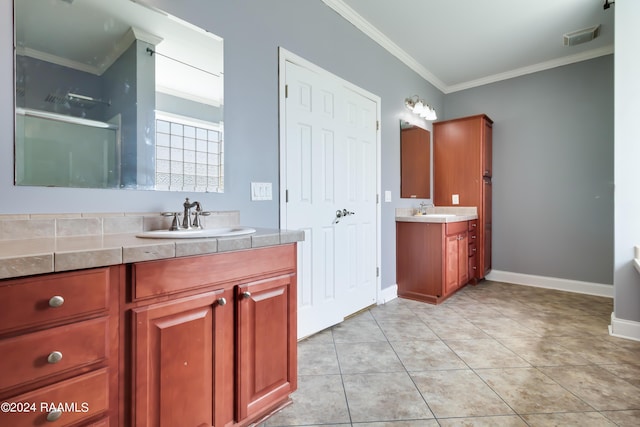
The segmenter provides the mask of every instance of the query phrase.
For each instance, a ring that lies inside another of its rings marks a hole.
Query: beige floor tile
[[[360,343],[357,342],[353,343],[336,343],[336,349],[339,363],[342,374],[370,373],[383,372],[404,372],[405,370],[402,364],[391,346],[388,342],[370,342]]]
[[[439,341],[411,341],[391,342],[392,346],[407,371],[413,372],[432,370],[466,369],[467,365],[447,346],[443,342]]]
[[[482,369],[475,372],[514,410],[519,414],[564,412],[591,411],[593,408],[569,392],[536,368],[509,368],[505,369]]]
[[[323,375],[340,374],[340,370],[334,343],[332,342],[329,344],[310,342],[302,342],[298,344],[298,375]]]
[[[457,319],[453,320],[449,319],[439,319],[435,320],[425,320],[430,328],[440,339],[447,340],[490,339],[491,337],[484,332],[469,321],[465,319]]]
[[[591,427],[605,427],[609,426],[614,427],[617,425],[598,412],[580,412],[578,413],[566,413],[544,414],[539,414],[523,415],[522,417],[530,427],[547,427],[552,426],[563,427],[568,426]]]
[[[640,365],[630,364],[618,364],[614,365],[599,365],[605,369],[635,386],[640,388]]]
[[[615,423],[620,427],[637,427],[640,423],[640,410],[631,410],[629,411],[607,411],[603,412],[603,416],[604,415]]]
[[[373,423],[358,423],[354,424],[354,427],[439,427],[438,421],[433,419],[429,420],[421,420],[399,421],[371,422]]]
[[[568,390],[598,410],[623,410],[640,408],[640,388],[636,387],[602,367],[590,365],[591,366],[582,366],[544,367],[540,370],[559,383]]]
[[[517,338],[499,339],[498,341],[510,350],[534,366],[583,365],[590,364],[587,360],[583,359],[561,345],[558,341],[544,337],[536,338]]]
[[[561,343],[562,346],[573,352],[578,356],[594,364],[631,363],[638,363],[638,353],[628,349],[620,347],[613,342],[605,338],[604,339],[591,337],[565,337]]]
[[[527,427],[527,425],[518,415],[509,415],[505,416],[474,417],[466,418],[455,418],[439,419],[438,421],[441,427]]]
[[[360,342],[386,342],[387,340],[374,318],[369,313],[363,313],[368,315],[366,316],[360,315],[354,318],[348,319],[332,328],[333,338],[335,343],[345,342],[349,343]]]
[[[539,336],[537,332],[518,323],[507,317],[494,316],[480,319],[470,320],[474,325],[493,338],[511,338],[520,337],[527,338]]]
[[[445,342],[460,358],[472,368],[476,369],[483,368],[527,367],[532,366],[523,359],[494,339],[480,339],[478,340],[445,340]]]
[[[392,342],[397,341],[435,340],[439,339],[437,335],[425,324],[419,320],[414,314],[410,321],[404,320],[379,320],[378,323],[388,341]]]
[[[406,373],[383,373],[379,374],[368,374],[342,375],[348,404],[353,423],[364,422],[404,420],[428,420],[434,418],[432,414],[415,385]]]
[[[436,418],[484,416],[491,415],[505,415],[514,413],[497,394],[493,391],[472,371],[468,369],[466,370],[436,371],[412,373],[412,377]]]
[[[292,394],[293,403],[276,414],[265,423],[269,427],[278,426],[294,426],[301,425],[350,423],[349,412],[340,375],[325,375],[321,376],[302,376],[298,378],[298,390]]]

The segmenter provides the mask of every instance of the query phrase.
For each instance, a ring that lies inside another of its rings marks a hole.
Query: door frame
[[[310,70],[324,77],[332,79],[356,93],[376,103],[376,118],[378,125],[376,136],[376,241],[376,264],[377,268],[376,279],[376,300],[379,305],[382,301],[381,288],[381,199],[381,135],[382,131],[381,120],[381,98],[374,94],[353,84],[299,56],[282,47],[278,47],[278,54],[279,58],[278,81],[279,160],[279,206],[280,228],[285,228],[287,223],[286,200],[286,124],[285,108],[286,62],[290,62]]]

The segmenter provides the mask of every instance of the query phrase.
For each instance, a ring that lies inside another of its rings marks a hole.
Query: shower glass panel
[[[17,108],[16,121],[16,183],[20,185],[98,188],[118,188],[120,179],[119,174],[119,127],[114,124],[82,119],[51,113],[42,114],[41,112]]]

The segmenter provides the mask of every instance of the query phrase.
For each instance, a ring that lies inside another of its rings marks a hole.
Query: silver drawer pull
[[[219,306],[223,306],[227,304],[226,298],[222,297],[217,300],[217,302]]]
[[[63,305],[65,300],[64,299],[62,296],[55,295],[57,296],[53,296],[49,301],[49,306],[53,308],[57,308]]]
[[[59,419],[62,415],[62,411],[58,410],[53,410],[55,411],[51,411],[48,413],[46,418],[48,422],[53,422]]]
[[[246,299],[251,297],[251,293],[247,291],[246,291],[242,293],[242,297]]]
[[[61,360],[63,356],[61,352],[57,351],[53,351],[48,355],[47,360],[49,364],[55,364],[59,362]]]

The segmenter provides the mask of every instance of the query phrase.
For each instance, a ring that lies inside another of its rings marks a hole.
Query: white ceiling
[[[332,0],[322,0],[328,5],[442,91],[448,93],[613,53],[614,37],[614,6],[604,11],[604,0]],[[563,46],[563,34],[593,26],[601,24],[599,37],[587,43],[571,46]]]

